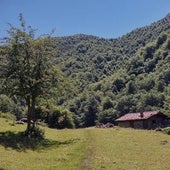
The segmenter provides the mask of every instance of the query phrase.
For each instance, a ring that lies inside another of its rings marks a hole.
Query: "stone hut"
[[[150,111],[134,113],[130,113],[126,114],[119,118],[115,120],[121,128],[122,127],[129,127],[139,129],[154,129],[158,127],[166,127],[168,123],[169,117],[158,110],[159,111]]]

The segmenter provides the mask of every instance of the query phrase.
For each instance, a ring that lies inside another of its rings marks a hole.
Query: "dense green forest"
[[[68,90],[61,94],[56,98],[41,102],[43,104],[37,108],[37,113],[39,113],[41,118],[46,119],[46,116],[42,116],[46,113],[51,101],[52,101],[53,105],[59,105],[63,108],[67,108],[67,113],[71,113],[76,127],[84,127],[93,126],[99,123],[113,122],[118,117],[129,112],[136,112],[142,107],[146,110],[150,110],[161,109],[165,114],[170,114],[170,13],[166,17],[146,27],[138,28],[127,34],[116,39],[106,39],[93,36],[80,34],[67,37],[53,38],[53,44],[49,44],[50,48],[56,50],[54,64],[60,68],[62,72],[62,76],[67,78],[68,85],[72,90]],[[0,97],[0,110],[3,112],[11,112],[20,117],[21,117],[24,111],[24,104],[21,100],[1,94]],[[57,114],[60,114],[64,111],[57,111],[62,109],[56,109]],[[3,58],[1,60],[3,63]]]

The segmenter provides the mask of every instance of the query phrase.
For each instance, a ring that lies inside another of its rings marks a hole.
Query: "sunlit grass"
[[[152,131],[137,130],[129,129],[124,129],[116,128],[114,129],[94,129],[95,136],[94,136],[96,143],[95,149],[94,168],[97,167],[99,169],[128,170],[168,170],[170,167],[170,136],[162,134],[163,133]]]
[[[12,147],[9,147],[5,148],[0,142],[0,169],[22,170],[25,169],[23,170],[31,169],[29,170],[39,169],[44,170],[48,169],[53,170],[67,169],[72,170],[78,169],[78,167],[80,167],[81,162],[83,158],[86,147],[85,148],[86,142],[86,140],[84,136],[84,131],[82,130],[57,130],[46,128],[45,129],[46,138],[50,141],[55,141],[53,142],[55,143],[50,146],[41,148],[41,147],[36,150],[28,149],[19,151]],[[7,122],[2,119],[0,119],[0,123],[1,127],[0,132],[8,131],[10,130],[17,133],[19,131],[23,131],[25,128],[25,126],[21,125],[10,126],[10,121]]]
[[[45,131],[46,140],[42,143],[32,148],[26,148],[18,146],[19,150],[16,146],[23,143],[16,141],[13,142],[7,141],[8,146],[4,142],[5,137],[1,134],[13,135],[14,140],[19,140],[15,134],[24,130],[25,130],[26,126],[18,125],[13,126],[11,121],[7,121],[4,119],[0,119],[0,137],[4,139],[0,139],[0,169],[11,170],[49,170],[104,170],[102,169],[109,170],[169,170],[170,164],[170,135],[166,135],[160,132],[152,131],[138,130],[118,128],[117,127],[109,129],[96,128],[76,129],[71,130],[67,129],[63,130],[56,130],[42,127]]]

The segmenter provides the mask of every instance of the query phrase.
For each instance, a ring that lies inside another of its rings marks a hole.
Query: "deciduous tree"
[[[24,99],[28,109],[27,115],[28,123],[26,131],[26,134],[31,137],[33,136],[36,125],[36,110],[35,108],[37,103],[37,99],[43,97],[52,92],[52,88],[57,86],[59,82],[57,75],[57,70],[54,66],[52,62],[53,51],[48,48],[50,43],[52,42],[52,38],[49,35],[41,37],[35,38],[35,30],[30,27],[26,27],[21,13],[19,17],[21,25],[21,28],[17,28],[10,25],[10,29],[8,31],[9,37],[4,39],[1,50],[1,55],[5,60],[3,58],[3,66],[1,66],[1,77],[3,77],[3,89],[9,94],[18,96]]]

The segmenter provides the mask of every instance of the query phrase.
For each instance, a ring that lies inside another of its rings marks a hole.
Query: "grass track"
[[[92,170],[166,170],[170,170],[170,136],[163,134],[159,132],[151,131],[138,130],[118,128],[104,129],[92,128],[69,130],[68,129],[62,130],[57,130],[46,128],[45,127],[46,137],[50,143],[42,146],[38,146],[34,149],[25,149],[17,150],[15,145],[10,141],[6,142],[10,145],[6,145],[0,138],[0,169],[9,170],[47,170]],[[10,122],[6,122],[4,119],[0,119],[0,134],[2,139],[2,133],[10,130],[13,132],[23,131],[25,127],[21,125],[11,126]]]

